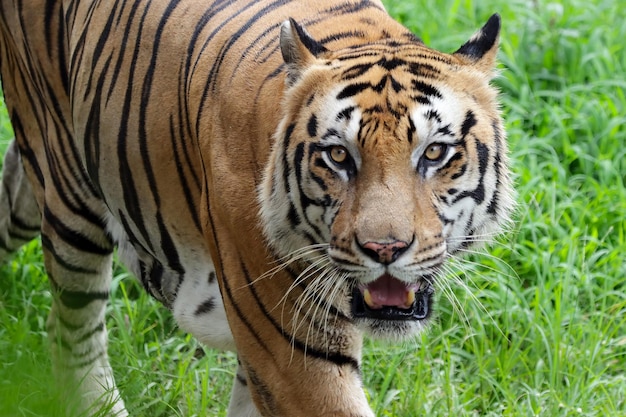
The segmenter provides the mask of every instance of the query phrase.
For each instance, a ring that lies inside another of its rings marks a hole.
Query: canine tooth
[[[406,304],[410,306],[413,305],[414,301],[415,301],[416,295],[414,290],[409,290],[408,292],[407,290],[407,295]]]
[[[370,291],[366,288],[363,292],[363,297],[366,304],[371,307],[372,305],[373,307],[373,303]]]

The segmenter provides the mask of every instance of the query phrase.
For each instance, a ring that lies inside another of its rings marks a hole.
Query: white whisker
[[[247,285],[253,285],[259,281],[273,276],[277,273],[283,270],[293,263],[303,260],[309,262],[320,258],[327,257],[326,249],[328,248],[329,244],[313,244],[298,249],[272,262],[278,264],[261,275]],[[316,252],[317,256],[310,256]]]
[[[475,261],[465,258],[461,258],[455,255],[451,255],[450,258],[453,261],[454,265],[461,265],[465,266],[469,264],[495,273],[506,278],[510,278],[515,279],[519,281],[521,279],[513,267],[506,262],[501,258],[500,258],[488,253],[484,253],[465,249],[463,252],[469,254],[481,256],[503,263],[512,273],[505,273],[501,270],[477,261]]]
[[[460,278],[458,274],[452,271],[451,265],[445,265],[444,269],[448,272],[448,277],[462,289],[464,294],[470,298],[478,307],[483,312],[486,314],[499,333],[506,337],[506,336],[490,312],[475,294],[468,284]],[[462,267],[460,269],[475,289],[479,288],[473,279],[471,274],[467,273]],[[469,326],[469,318],[463,310],[462,315],[465,324]],[[459,303],[459,308],[462,310],[460,302],[456,296],[454,296],[455,300]],[[455,312],[459,313],[459,311],[455,309]]]

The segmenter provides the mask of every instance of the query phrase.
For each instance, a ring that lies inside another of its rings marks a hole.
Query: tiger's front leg
[[[174,315],[180,327],[191,333],[206,346],[223,350],[236,351],[233,337],[227,321],[224,307],[214,269],[211,269],[207,279],[187,278],[183,283],[173,308]],[[228,417],[262,417],[252,399],[244,371],[239,364],[234,380],[228,410]]]
[[[41,236],[45,263],[54,298],[47,324],[55,371],[62,381],[70,415],[96,414],[106,410],[106,415],[117,416],[128,416],[127,412],[116,387],[107,352],[107,334],[105,313],[110,288],[113,245],[103,228],[95,227],[87,214],[78,216],[62,203],[54,200],[54,192],[47,192],[47,199],[43,207],[43,218]],[[84,205],[97,213],[97,205],[84,200]],[[72,232],[79,229],[80,233]]]
[[[190,333],[205,346],[225,351],[236,351],[234,340],[227,319],[214,266],[211,261],[197,262],[187,265],[187,270],[191,272],[180,277],[170,270],[163,269],[158,261],[130,243],[127,235],[119,223],[111,216],[107,216],[107,227],[109,232],[114,238],[118,246],[118,254],[123,263],[140,279],[145,287],[170,308],[178,325],[184,330]],[[228,417],[261,417],[251,397],[244,372],[239,365],[234,379],[228,412]],[[151,280],[157,273],[161,275],[159,282],[179,282],[175,292],[169,293],[164,287],[155,288]]]

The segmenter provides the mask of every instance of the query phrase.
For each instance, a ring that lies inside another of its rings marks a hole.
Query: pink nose
[[[409,246],[409,244],[403,241],[397,241],[382,243],[369,241],[360,246],[364,253],[377,262],[384,264],[392,264]]]

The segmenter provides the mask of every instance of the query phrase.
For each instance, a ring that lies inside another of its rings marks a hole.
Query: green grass
[[[388,9],[431,46],[453,52],[494,11],[503,18],[499,80],[519,203],[514,227],[487,252],[453,264],[472,291],[458,288],[454,301],[441,297],[435,324],[414,343],[395,345],[367,342],[364,357],[364,384],[377,416],[626,416],[626,42],[626,8],[617,0],[552,2],[495,0],[489,3],[466,0],[447,1],[387,0]],[[124,281],[125,271],[117,267],[109,319],[111,360],[127,406],[135,416],[224,416],[235,362],[234,356],[208,350],[198,359],[196,341],[177,330],[169,313],[145,296],[132,279]],[[44,330],[50,299],[38,243],[31,243],[0,269],[0,416],[62,416],[67,414],[51,375]],[[6,116],[0,107],[0,151],[11,138]]]

